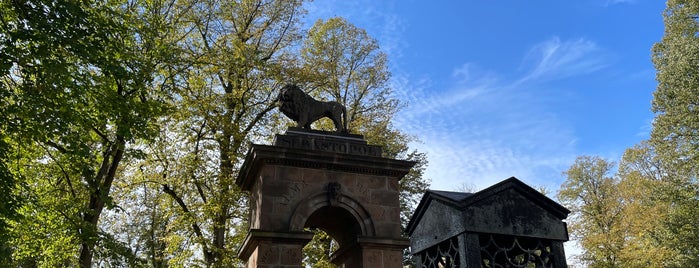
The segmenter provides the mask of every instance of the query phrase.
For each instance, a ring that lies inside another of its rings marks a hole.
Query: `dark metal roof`
[[[458,210],[461,210],[482,200],[490,197],[508,189],[513,189],[519,192],[527,198],[562,220],[566,218],[570,212],[569,210],[522,182],[514,177],[512,177],[475,193],[455,192],[448,191],[428,190],[424,195],[413,214],[405,230],[410,234],[415,226],[422,216],[431,200],[440,200]]]

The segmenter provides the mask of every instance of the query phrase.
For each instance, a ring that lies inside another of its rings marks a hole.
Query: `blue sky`
[[[597,155],[617,162],[625,149],[648,137],[652,118],[650,104],[655,86],[655,71],[650,59],[652,46],[663,34],[662,13],[665,1],[655,0],[495,1],[317,0],[307,5],[309,25],[318,18],[344,17],[377,39],[382,49],[388,53],[396,97],[406,102],[407,106],[394,121],[394,126],[420,139],[412,147],[427,153],[429,164],[425,175],[432,180],[432,189],[455,190],[463,184],[482,189],[513,175],[533,186],[545,186],[554,194],[564,180],[563,173],[579,155]]]

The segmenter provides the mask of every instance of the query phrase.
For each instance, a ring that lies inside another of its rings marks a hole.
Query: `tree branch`
[[[168,194],[172,198],[173,198],[180,207],[185,214],[185,215],[189,215],[190,211],[184,201],[176,194],[174,190],[170,188],[168,184],[162,184],[163,191]],[[191,224],[191,226],[196,236],[198,237],[200,241],[205,241],[203,233],[199,225],[196,221]],[[208,248],[207,244],[204,242],[200,242],[203,248],[203,249],[207,263],[210,263],[212,256],[212,252]]]

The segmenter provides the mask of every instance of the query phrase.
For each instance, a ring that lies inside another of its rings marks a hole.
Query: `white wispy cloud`
[[[582,38],[574,40],[561,41],[559,37],[554,37],[533,47],[525,57],[522,64],[529,72],[518,81],[518,84],[532,80],[555,79],[590,73],[597,71],[605,66],[605,62],[601,56],[602,50],[593,42]]]
[[[607,6],[619,4],[633,4],[637,2],[636,0],[607,0],[604,5]]]
[[[369,35],[379,40],[381,49],[387,53],[393,58],[400,58],[405,48],[402,35],[406,29],[406,24],[403,18],[392,12],[397,2],[393,1],[357,0],[353,1],[339,0],[325,0],[321,1],[315,1],[306,3],[304,7],[307,9],[309,15],[305,18],[306,27],[310,27],[319,17],[325,19],[337,16],[341,16],[357,26],[368,31]],[[406,4],[403,2],[398,2],[398,4]]]
[[[393,12],[396,1],[378,1],[364,0],[354,1],[326,0],[313,2],[307,5],[311,18],[326,18],[338,15],[333,13],[342,10],[342,16],[366,30],[380,42],[381,48],[391,55],[394,75],[393,80],[396,97],[407,102],[408,108],[396,118],[394,124],[400,129],[418,137],[421,141],[410,146],[428,154],[429,163],[425,175],[432,180],[432,189],[453,190],[464,182],[481,189],[514,175],[530,184],[547,186],[554,193],[561,181],[561,173],[575,157],[575,147],[577,139],[572,128],[546,107],[552,103],[566,98],[565,94],[554,90],[546,90],[546,82],[592,73],[606,67],[605,51],[591,41],[583,38],[573,39],[550,38],[530,48],[522,57],[517,77],[509,78],[504,74],[484,69],[477,63],[466,63],[454,67],[446,89],[437,89],[433,77],[407,74],[400,65],[396,65],[409,45],[403,39],[407,24]],[[316,20],[308,18],[311,24]]]
[[[430,79],[422,79],[417,82],[410,82],[410,78],[396,79],[396,87],[401,89],[399,98],[409,101],[409,109],[400,114],[396,121],[398,127],[419,137],[422,142],[413,144],[415,148],[428,154],[429,165],[425,175],[432,180],[432,189],[453,190],[464,182],[481,189],[514,175],[530,184],[544,186],[555,192],[561,182],[561,170],[565,170],[574,158],[577,139],[571,126],[562,120],[548,108],[557,101],[566,101],[566,92],[546,89],[546,82],[561,78],[588,74],[604,68],[603,53],[594,42],[584,39],[564,40],[554,37],[535,46],[524,56],[522,75],[509,80],[480,68],[474,62],[455,67],[452,73],[451,87],[444,91],[434,90]]]

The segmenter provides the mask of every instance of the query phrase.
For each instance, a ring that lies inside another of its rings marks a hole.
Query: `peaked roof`
[[[562,220],[568,217],[570,211],[561,205],[514,177],[509,178],[476,193],[456,192],[448,191],[428,190],[424,195],[412,216],[406,228],[407,233],[411,234],[432,200],[438,200],[453,207],[458,210],[462,210],[467,207],[477,202],[509,189],[513,189],[529,199]]]
[[[472,193],[462,192],[443,191],[437,190],[429,190],[427,191],[431,193],[434,195],[442,197],[453,201],[456,202],[462,201],[468,197],[472,195]]]

